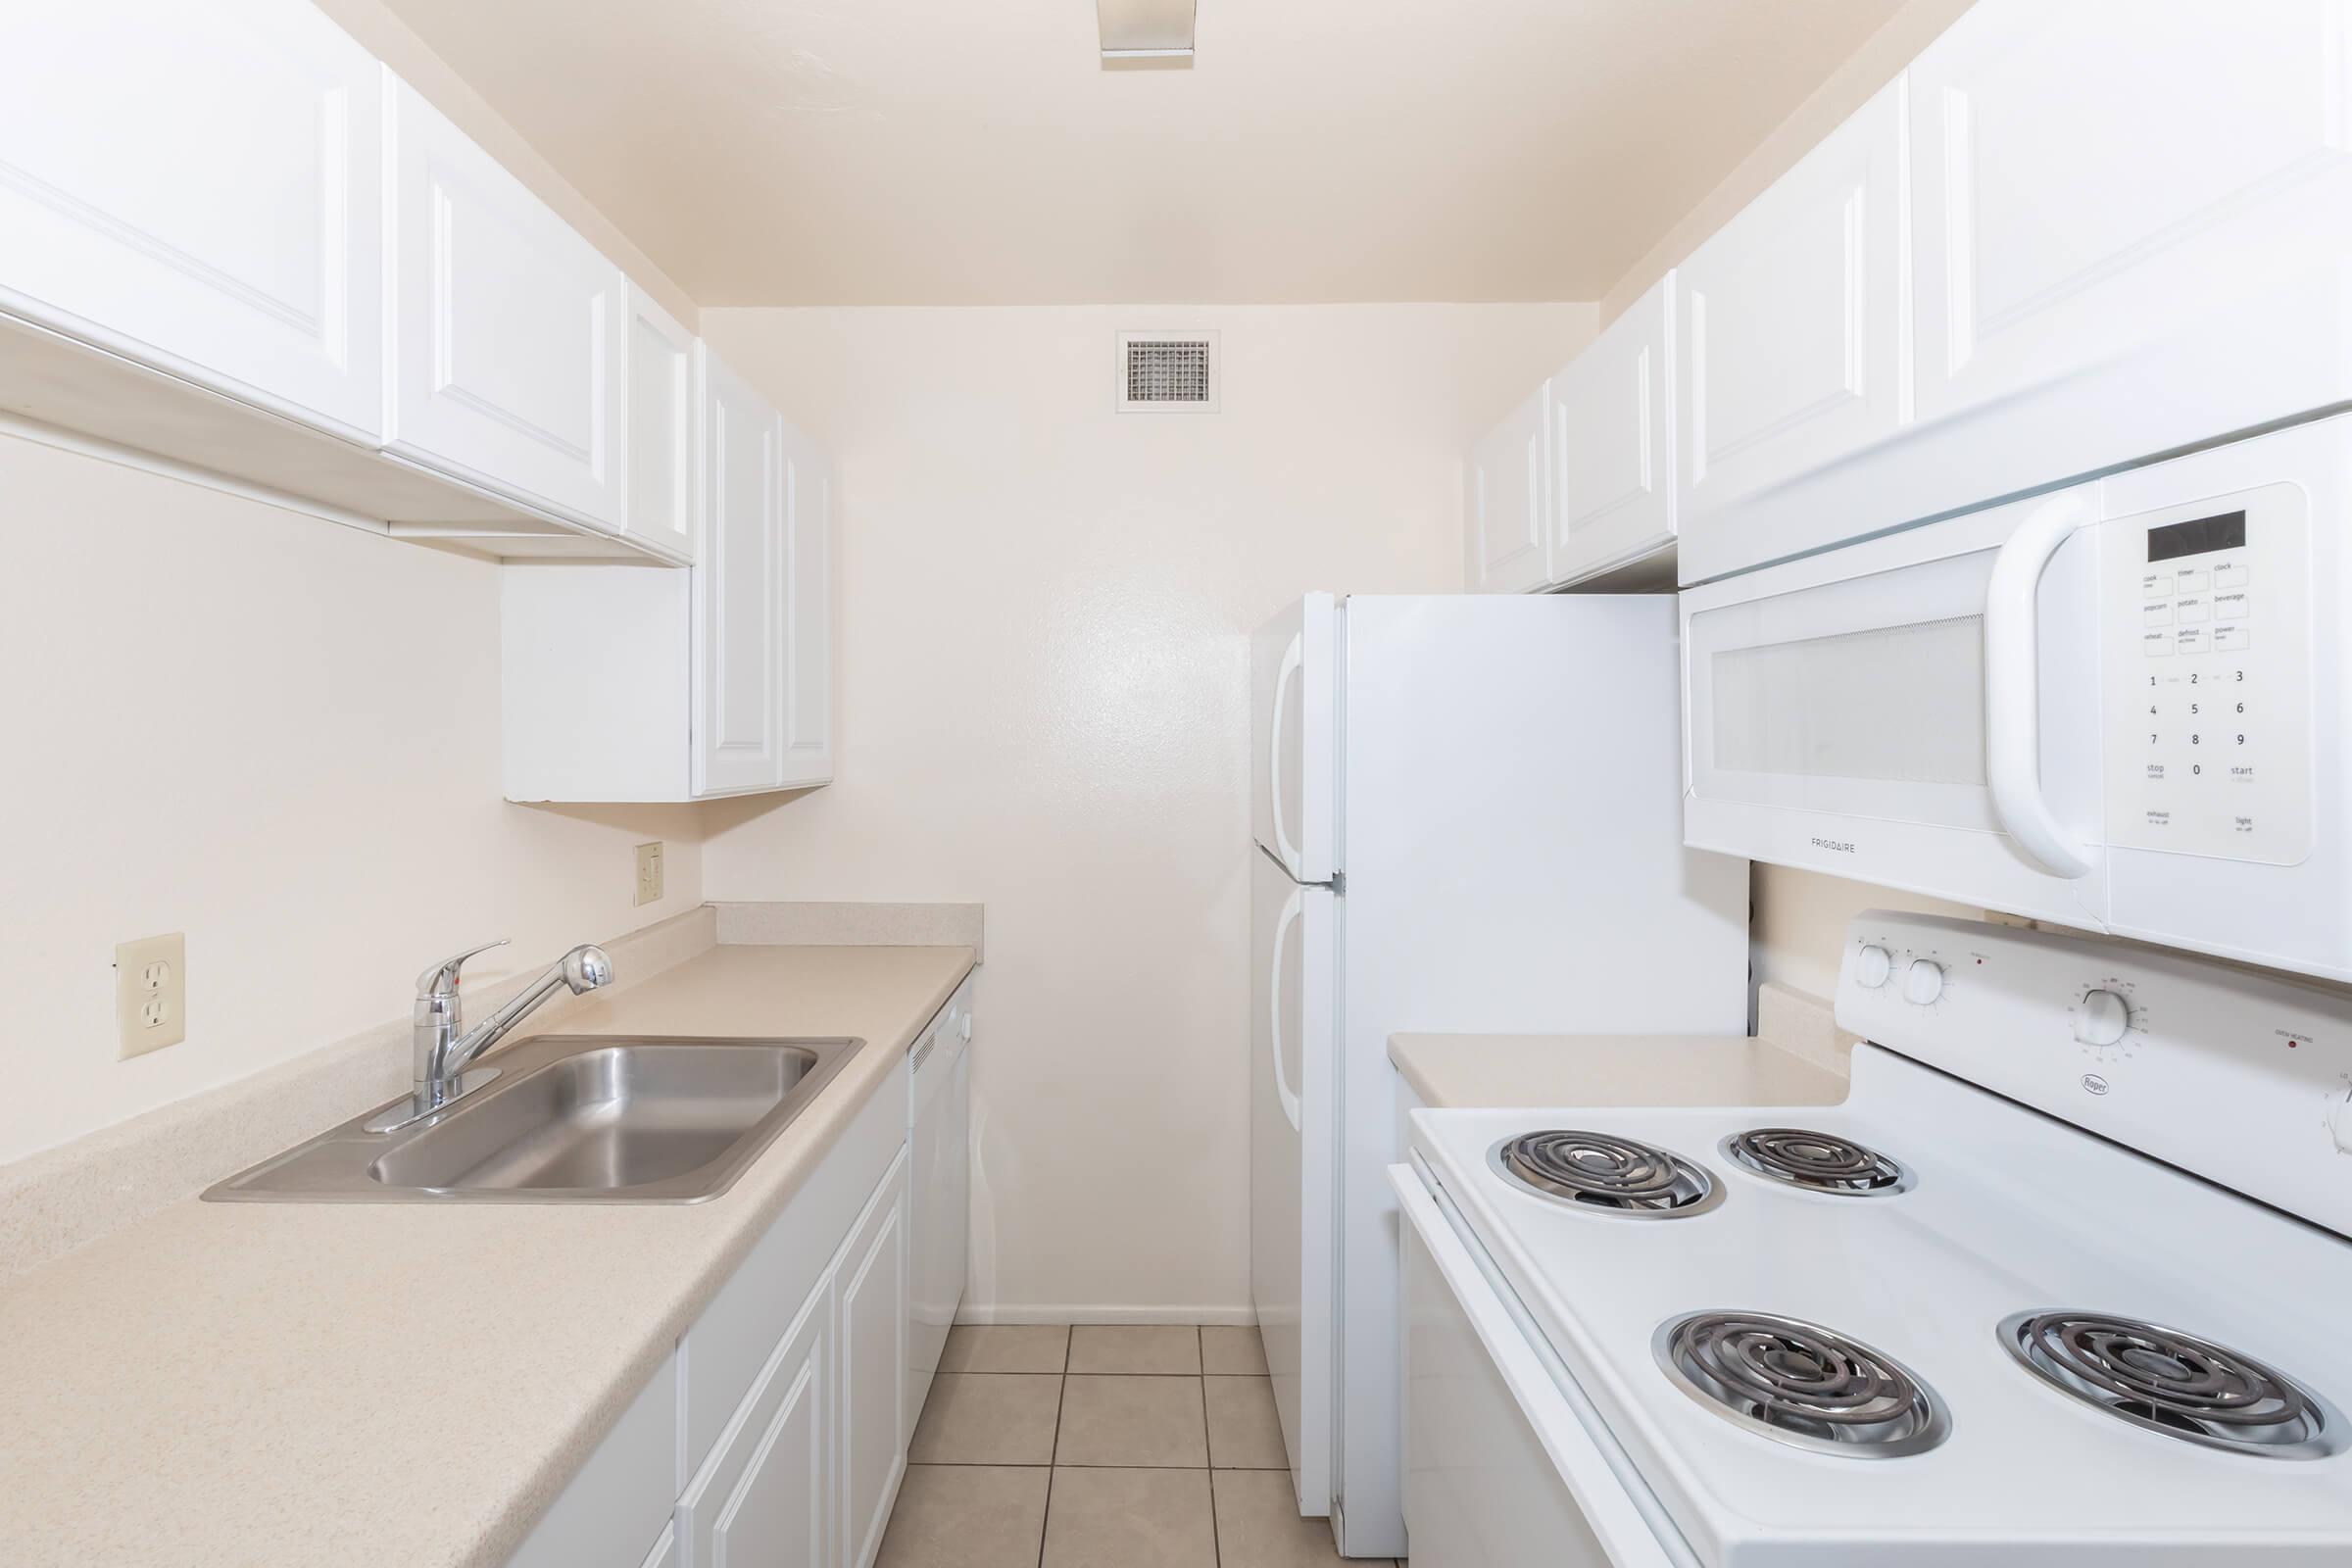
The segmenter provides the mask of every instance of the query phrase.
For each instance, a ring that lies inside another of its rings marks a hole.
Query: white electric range
[[[2339,997],[2194,959],[2002,927],[1872,911],[1850,932],[1838,991],[1839,1023],[1860,1036],[1847,1102],[1823,1109],[1422,1110],[1414,1113],[1411,1162],[1392,1169],[1407,1217],[1405,1506],[1415,1567],[1865,1568],[2297,1567],[2352,1563],[2352,1005]]]

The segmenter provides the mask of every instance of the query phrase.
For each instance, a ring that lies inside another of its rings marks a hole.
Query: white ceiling
[[[1090,0],[388,0],[388,5],[701,305],[1595,299],[1898,6],[1887,0],[1200,0],[1197,61],[1190,70],[1103,70]]]

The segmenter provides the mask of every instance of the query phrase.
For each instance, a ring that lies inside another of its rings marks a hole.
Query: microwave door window
[[[1698,787],[1702,797],[1954,827],[1987,827],[1983,616],[1969,613],[1716,649],[1708,655],[1706,749],[1710,755]]]

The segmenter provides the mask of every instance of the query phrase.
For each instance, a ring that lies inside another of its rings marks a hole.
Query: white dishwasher
[[[909,1152],[910,1222],[909,1319],[907,1336],[906,1429],[910,1432],[927,1396],[962,1295],[967,1257],[969,1169],[971,980],[968,976],[910,1050]]]

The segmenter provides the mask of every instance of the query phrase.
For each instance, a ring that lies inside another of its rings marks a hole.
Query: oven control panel
[[[2309,855],[2313,835],[2309,503],[2300,486],[2278,483],[2100,524],[2105,592],[2106,837],[2113,846],[2276,864],[2297,864]]]
[[[1908,912],[1865,910],[1849,925],[1835,1006],[1841,1030],[2352,1237],[2352,1000],[2263,973],[2153,948]],[[1904,978],[1921,962],[1936,965],[1945,976],[1933,1004],[1920,1004],[1907,991]]]

